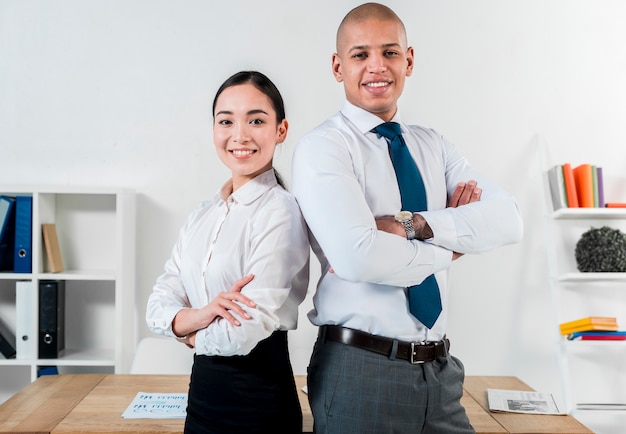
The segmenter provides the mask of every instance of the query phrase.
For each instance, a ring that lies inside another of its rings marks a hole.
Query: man
[[[339,112],[304,136],[296,146],[292,167],[293,189],[310,230],[313,248],[323,267],[309,318],[320,329],[308,370],[308,388],[316,433],[466,433],[474,432],[460,403],[464,374],[462,363],[449,354],[449,342],[445,337],[448,295],[448,267],[463,254],[478,253],[521,240],[522,224],[515,199],[472,168],[453,145],[434,131],[401,122],[397,103],[414,65],[414,49],[408,46],[404,25],[394,12],[381,4],[367,3],[349,11],[337,31],[337,51],[331,59],[334,78],[343,85],[347,100]],[[418,189],[418,181],[410,185],[408,194],[395,158],[398,141],[377,126],[390,120],[399,124],[410,157],[420,172],[428,210],[411,209],[395,218],[400,210],[406,211],[405,197]],[[428,320],[413,311],[425,305],[434,288],[438,305],[431,309]]]

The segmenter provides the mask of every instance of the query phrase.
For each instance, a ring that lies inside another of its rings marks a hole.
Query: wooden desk
[[[584,426],[576,419],[570,416],[544,415],[530,415],[526,414],[489,412],[489,415],[509,433],[527,434],[540,433],[594,434],[591,430]],[[495,376],[469,376],[465,378],[464,389],[464,395],[468,395],[484,409],[488,409],[486,389],[490,388],[497,389],[522,390],[532,391],[533,389],[515,377]],[[474,423],[473,418],[469,418]],[[478,433],[478,428],[474,426]]]
[[[167,375],[107,375],[51,432],[55,434],[96,433],[162,433],[183,433],[184,419],[124,419],[120,417],[135,396],[138,391],[179,393],[188,391],[189,376]],[[306,382],[305,377],[297,377],[298,392],[303,412],[303,428],[305,432],[312,432],[313,420],[307,397],[300,389]]]
[[[138,375],[84,374],[42,377],[0,406],[0,433],[40,434],[111,433],[182,433],[184,421],[180,419],[122,419],[121,415],[139,391],[154,392],[187,392],[188,376],[174,375]],[[494,388],[522,390],[532,389],[515,377],[470,377],[466,378],[464,395],[462,401],[472,424],[478,434],[519,433],[541,433],[588,434],[592,432],[571,416],[555,416],[491,413],[486,410],[486,388]],[[312,416],[306,395],[300,389],[305,383],[305,377],[297,376],[298,393],[303,409],[303,432],[312,432]]]
[[[87,394],[100,382],[105,378],[107,374],[85,374],[81,375],[42,376],[0,406],[0,433],[26,433],[30,434],[43,433],[50,433]]]
[[[111,374],[102,379],[93,389],[51,432],[60,434],[67,433],[183,433],[184,419],[123,419],[121,415],[139,391],[152,392],[184,393],[188,392],[189,377],[185,375],[117,375]]]

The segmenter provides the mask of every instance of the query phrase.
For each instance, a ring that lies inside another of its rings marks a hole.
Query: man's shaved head
[[[343,33],[348,24],[360,23],[372,19],[384,21],[395,21],[399,23],[404,31],[405,39],[405,46],[407,45],[406,36],[406,31],[403,23],[393,10],[386,6],[378,3],[366,3],[352,9],[344,18],[340,24],[337,32],[336,45],[337,52],[340,51],[339,45],[343,37]]]

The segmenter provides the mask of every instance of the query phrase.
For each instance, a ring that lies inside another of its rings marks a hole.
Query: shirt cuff
[[[456,244],[457,238],[457,234],[456,225],[450,213],[443,210],[438,210],[432,211],[419,212],[427,221],[433,233],[433,237],[427,240],[429,243],[440,246],[451,246]]]
[[[176,315],[182,308],[180,307],[171,307],[163,310],[161,317],[157,318],[153,318],[151,321],[151,328],[156,331],[157,329],[163,336],[177,337],[174,333],[172,328],[172,324],[173,320]]]

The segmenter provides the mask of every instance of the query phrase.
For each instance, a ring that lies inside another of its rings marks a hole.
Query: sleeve
[[[409,242],[400,237],[377,230],[375,219],[365,197],[365,192],[353,169],[353,157],[341,138],[335,140],[324,134],[310,133],[299,141],[295,149],[292,165],[292,179],[293,189],[305,219],[324,254],[317,253],[323,263],[327,260],[332,266],[336,275],[345,280],[356,282],[369,282],[399,286],[416,285],[435,272],[447,268],[451,262],[451,251],[439,246],[423,242]]]
[[[428,222],[435,236],[429,242],[459,253],[470,254],[482,253],[500,246],[517,242],[521,239],[523,232],[523,222],[516,201],[511,195],[471,166],[457,148],[443,137],[439,136],[442,145],[445,168],[446,187],[448,192],[448,197],[452,194],[458,182],[476,180],[478,185],[482,190],[480,201],[454,208],[444,208],[439,210],[420,212]]]
[[[247,354],[262,340],[270,336],[273,332],[282,328],[296,328],[298,306],[304,299],[308,286],[309,260],[310,249],[305,224],[295,201],[292,197],[287,206],[283,201],[275,200],[268,202],[261,213],[250,223],[249,255],[242,259],[246,270],[245,274],[252,273],[256,277],[241,291],[256,303],[256,308],[242,307],[253,318],[249,319],[240,319],[241,326],[234,326],[229,322],[220,318],[196,333],[196,349],[199,354],[206,353],[226,356]]]
[[[153,333],[173,337],[175,336],[172,329],[172,322],[176,314],[183,308],[190,307],[190,303],[187,294],[180,277],[180,264],[181,254],[185,237],[184,235],[190,223],[192,218],[190,217],[183,228],[179,231],[179,235],[170,257],[166,262],[164,268],[164,273],[158,277],[147,303],[146,318],[147,326]]]

